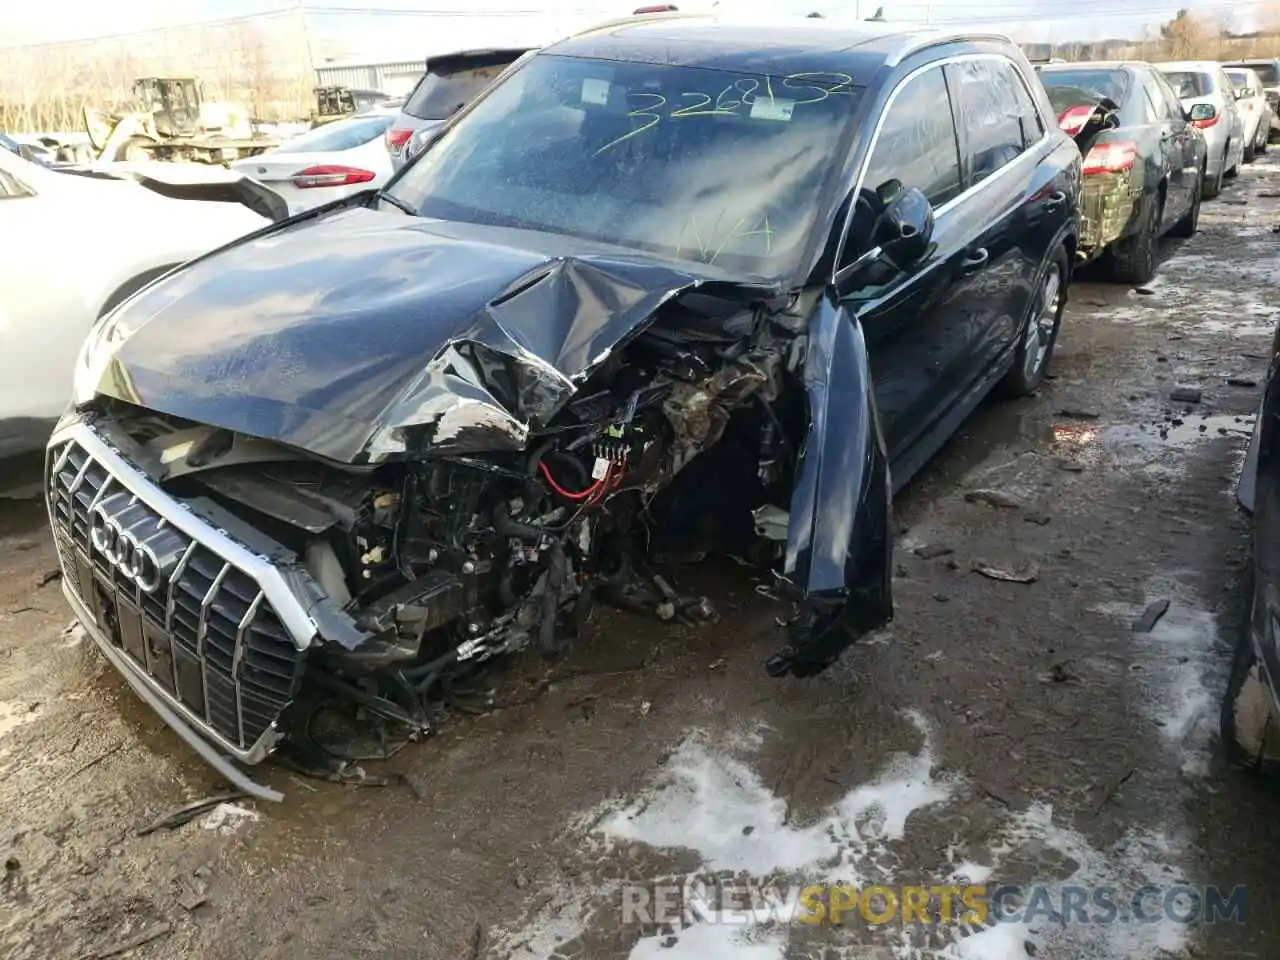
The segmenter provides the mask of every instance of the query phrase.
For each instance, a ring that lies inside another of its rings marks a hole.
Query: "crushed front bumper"
[[[102,652],[146,702],[197,752],[237,786],[264,799],[281,800],[281,794],[252,782],[234,763],[255,764],[267,757],[281,737],[276,723],[297,692],[316,625],[282,573],[264,554],[166,494],[111,440],[88,423],[78,421],[58,428],[48,445],[45,482],[46,503],[63,575],[63,589],[75,614]]]

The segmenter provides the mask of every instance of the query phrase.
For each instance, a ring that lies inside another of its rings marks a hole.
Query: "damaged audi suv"
[[[387,185],[293,217],[185,265],[122,303],[94,327],[77,362],[73,402],[48,444],[46,496],[70,605],[105,656],[191,746],[243,788],[271,797],[233,762],[255,764],[281,745],[321,739],[351,716],[408,740],[432,732],[457,689],[493,658],[531,648],[558,655],[601,602],[699,623],[715,616],[706,599],[680,594],[659,558],[700,541],[761,559],[790,605],[769,673],[810,677],[891,616],[891,499],[993,387],[1020,396],[1040,384],[1057,339],[1076,241],[1080,159],[1021,52],[1004,37],[807,21],[754,25],[697,16],[651,15],[598,27],[542,49],[448,121],[424,152]]]

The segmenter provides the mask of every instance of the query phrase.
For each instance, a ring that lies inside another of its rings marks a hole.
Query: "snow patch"
[[[629,955],[629,960],[753,960],[785,960],[785,938],[775,931],[762,931],[722,925],[699,923],[668,936],[645,938],[638,942]]]
[[[1130,905],[1124,900],[1149,883],[1168,888],[1185,883],[1185,876],[1172,863],[1181,853],[1183,848],[1161,832],[1131,828],[1107,851],[1096,850],[1084,836],[1070,827],[1054,822],[1052,805],[1036,804],[1013,817],[1006,831],[1006,855],[1046,848],[1056,851],[1077,865],[1070,875],[1047,887],[1054,907],[1063,904],[1062,887],[1113,888],[1122,914]],[[1073,960],[1127,960],[1132,957],[1172,956],[1180,954],[1187,941],[1187,927],[1167,916],[1143,922],[1134,921],[1105,924],[1063,923],[1064,918],[1039,915],[1028,922],[1006,919],[956,944],[946,956],[974,960],[1009,960],[1028,956],[1023,943],[1035,943],[1038,954]],[[1148,914],[1158,912],[1157,903],[1144,903]]]
[[[1201,778],[1208,775],[1216,713],[1216,701],[1209,678],[1220,666],[1215,651],[1218,641],[1215,617],[1209,612],[1189,606],[1175,598],[1166,613],[1149,634],[1133,633],[1133,641],[1140,656],[1141,670],[1136,671],[1147,714],[1159,727],[1162,737],[1180,758],[1182,773]],[[1130,624],[1142,615],[1147,604],[1108,603],[1094,606],[1095,611]],[[1148,593],[1151,600],[1177,594],[1169,583],[1149,585]]]
[[[787,802],[769,789],[746,762],[710,749],[700,738],[687,739],[669,760],[661,781],[653,789],[600,821],[599,832],[609,841],[627,840],[657,848],[693,850],[709,870],[728,870],[763,877],[779,871],[796,872],[828,863],[830,879],[861,882],[849,873],[883,841],[903,839],[908,817],[919,809],[948,800],[955,784],[932,779],[933,758],[925,719],[913,711],[907,716],[926,737],[926,747],[916,756],[896,756],[876,779],[848,793],[827,818],[804,828],[787,824]]]
[[[42,705],[5,701],[0,701],[0,738],[38,718],[43,711]]]
[[[826,881],[860,885],[869,882],[892,883],[889,872],[896,862],[889,845],[904,838],[912,813],[948,801],[960,784],[956,778],[935,778],[931,731],[923,715],[911,710],[906,716],[924,737],[924,745],[916,755],[895,755],[872,781],[854,788],[816,822],[799,827],[788,822],[787,802],[769,789],[742,754],[763,744],[760,732],[713,740],[706,732],[693,732],[671,755],[653,786],[621,803],[610,803],[578,820],[592,842],[603,844],[605,851],[626,844],[696,853],[702,873],[724,872],[750,884],[763,884],[766,879],[799,889],[801,884]],[[738,922],[701,923],[640,938],[630,955],[633,960],[661,957],[667,960],[783,959],[790,930],[770,917],[736,911]],[[556,946],[582,935],[596,911],[620,902],[621,883],[611,880],[579,890],[560,890],[529,924],[500,938],[500,943],[520,945],[514,956],[551,956]],[[646,878],[658,883],[697,887],[693,875]],[[982,866],[965,864],[976,875],[982,876]]]

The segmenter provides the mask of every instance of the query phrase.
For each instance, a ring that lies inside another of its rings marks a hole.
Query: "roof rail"
[[[635,13],[590,24],[559,39],[566,39],[583,35],[598,30],[622,25],[642,22],[647,23],[664,20],[685,19],[710,19],[715,16],[709,13],[689,12],[681,12],[673,7],[670,11],[657,11],[645,13]]]
[[[987,33],[976,33],[958,30],[932,30],[910,35],[902,47],[890,54],[885,61],[885,66],[896,67],[909,56],[927,48],[952,42],[965,41],[993,41],[1011,43],[1011,38],[1007,35],[993,32]]]

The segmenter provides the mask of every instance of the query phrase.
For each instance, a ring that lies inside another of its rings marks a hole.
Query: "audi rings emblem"
[[[161,565],[153,549],[145,543],[140,543],[133,533],[124,529],[119,520],[108,513],[104,506],[100,504],[94,508],[90,516],[90,537],[93,547],[99,551],[110,565],[127,580],[148,594],[157,591],[161,582]]]

